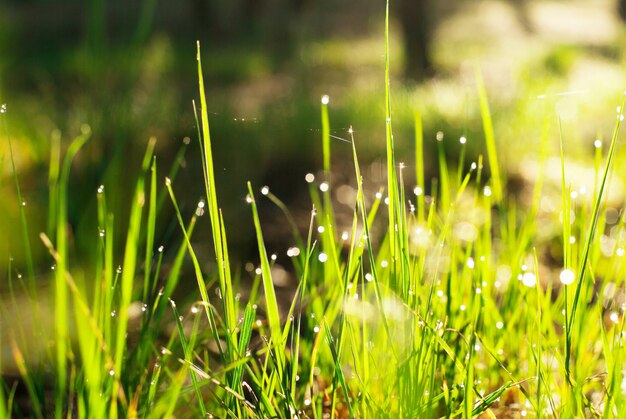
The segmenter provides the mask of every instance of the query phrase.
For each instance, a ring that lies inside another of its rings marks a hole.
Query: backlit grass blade
[[[576,316],[577,309],[583,285],[587,272],[591,248],[594,240],[600,208],[603,199],[608,177],[612,167],[619,130],[623,115],[624,106],[626,98],[623,98],[619,108],[605,165],[599,189],[595,198],[592,215],[587,236],[585,241],[583,253],[579,265],[579,272],[570,315],[567,323],[566,340],[566,365],[569,365],[571,352],[572,334],[572,330]],[[568,381],[572,378],[568,376]]]
[[[284,343],[280,321],[280,317],[278,305],[271,274],[271,269],[265,246],[256,204],[252,187],[250,182],[248,182],[248,200],[251,206],[256,235],[261,266],[263,287],[264,288],[266,308],[270,329],[272,339],[276,347],[277,367],[278,376],[282,379],[283,375],[284,359]]]
[[[479,99],[481,116],[484,132],[487,151],[487,156],[491,173],[491,180],[493,191],[494,202],[499,204],[503,196],[503,187],[500,172],[493,124],[486,91],[480,70],[476,68],[476,80]]]
[[[218,275],[224,306],[224,317],[226,321],[226,329],[234,332],[236,328],[236,314],[234,308],[234,295],[232,291],[232,281],[230,269],[228,265],[228,245],[222,217],[218,206],[209,123],[200,52],[200,45],[197,41],[197,65],[201,111],[201,117],[202,135],[200,143],[202,152],[206,196],[214,248],[218,271]],[[227,339],[228,360],[232,362],[237,358],[237,339]]]
[[[56,361],[57,387],[55,392],[56,400],[55,415],[60,416],[66,398],[65,393],[67,382],[68,328],[68,296],[66,278],[68,251],[67,239],[67,205],[69,200],[68,183],[72,161],[80,149],[90,137],[91,132],[89,128],[85,126],[82,134],[75,139],[70,145],[65,156],[59,181],[58,197],[57,202],[59,206],[57,214],[56,239],[56,249],[58,256],[55,271],[55,304],[56,344]]]
[[[419,195],[416,196],[418,212],[418,220],[420,223],[424,223],[425,211],[424,207],[425,203],[423,197],[425,193],[424,168],[424,155],[422,117],[417,111],[414,116],[415,132],[415,150],[416,178]]]
[[[187,339],[185,333],[180,314],[174,301],[170,299],[170,304],[174,313],[174,316],[184,356],[185,361],[190,362],[193,356],[193,347]],[[189,368],[189,372],[193,387],[196,393],[200,410],[203,417],[206,417],[206,407],[205,407],[201,391],[200,391],[196,374],[193,369]],[[194,336],[194,329],[197,331],[197,320],[194,320],[195,326],[192,330],[192,336]]]
[[[31,376],[27,368],[26,362],[23,355],[14,339],[10,339],[10,343],[11,349],[15,363],[24,382],[32,404],[33,414],[38,418],[43,418],[42,406],[39,400],[39,395]]]
[[[142,165],[142,172],[138,178],[133,196],[124,253],[124,262],[121,277],[121,289],[119,305],[117,328],[114,356],[115,367],[114,368],[114,374],[120,374],[124,363],[124,356],[127,348],[126,343],[126,337],[128,322],[128,309],[131,303],[139,249],[141,224],[143,208],[145,203],[145,192],[144,188],[145,180],[144,175],[147,171],[151,162],[156,141],[156,138],[151,138],[148,144],[144,157]]]
[[[34,281],[34,266],[27,218],[25,210],[26,210],[26,202],[23,197],[16,167],[12,141],[8,129],[6,119],[6,105],[3,104],[3,111],[0,115],[0,120],[3,124],[4,132],[8,142],[10,160],[13,179],[18,202],[14,203],[19,207],[20,224],[24,249],[24,254],[29,283],[29,292],[32,298],[36,298],[36,289]]]
[[[334,368],[335,376],[337,381],[340,385],[344,394],[344,400],[348,407],[350,417],[354,417],[354,412],[353,412],[349,389],[346,384],[343,372],[341,365],[341,360],[334,340],[330,330],[327,323],[324,321],[324,325],[326,340],[331,352]],[[334,408],[331,413],[331,417],[335,417]]]
[[[156,180],[157,176],[156,161],[155,157],[150,168],[150,195],[148,207],[148,213],[146,223],[146,237],[145,250],[144,273],[143,300],[147,304],[150,287],[151,270],[153,258],[153,251],[155,234],[156,222],[157,200],[157,191]]]
[[[388,211],[388,219],[389,217],[388,229],[392,269],[395,271],[398,260],[399,248],[396,237],[397,233],[396,228],[398,221],[398,200],[394,142],[392,128],[391,98],[390,65],[389,30],[390,15],[389,0],[386,2],[385,25],[385,122],[386,144],[387,174],[387,192],[389,200]]]
[[[170,195],[176,214],[180,226],[183,233],[187,249],[191,257],[197,282],[209,324],[222,359],[224,359],[224,353],[219,338],[219,334],[213,312],[210,302],[206,285],[199,262],[191,244],[189,237],[181,216],[175,196],[171,187],[171,181],[166,178],[166,186]]]

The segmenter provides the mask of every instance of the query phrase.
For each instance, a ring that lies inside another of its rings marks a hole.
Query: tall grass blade
[[[57,214],[56,237],[56,249],[58,256],[55,271],[55,308],[56,368],[57,380],[55,392],[55,400],[56,404],[55,415],[59,418],[66,400],[68,341],[68,296],[66,278],[68,254],[67,221],[67,205],[69,201],[68,182],[72,161],[80,149],[89,140],[91,132],[88,126],[84,126],[82,134],[71,143],[67,151],[63,163],[59,183],[57,202],[59,206]]]
[[[487,156],[491,173],[491,179],[493,190],[494,203],[500,203],[503,197],[503,186],[500,173],[493,123],[490,110],[486,91],[480,70],[476,68],[476,80],[480,106],[481,117],[483,125],[487,151]]]
[[[265,246],[256,204],[252,187],[250,182],[248,182],[248,199],[251,206],[261,266],[262,277],[268,321],[272,340],[276,346],[277,370],[278,375],[282,380],[284,365],[284,346],[285,342],[282,335],[282,331],[280,323],[280,317],[278,305],[271,274],[271,269]]]

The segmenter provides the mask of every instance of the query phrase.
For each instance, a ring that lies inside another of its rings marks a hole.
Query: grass
[[[176,164],[161,183],[156,168],[155,139],[149,141],[129,204],[127,231],[114,231],[116,215],[109,210],[105,184],[96,192],[98,237],[93,266],[72,259],[74,244],[68,232],[68,202],[77,198],[68,187],[73,161],[92,134],[87,126],[70,145],[61,164],[59,149],[53,148],[49,181],[51,193],[48,230],[39,235],[52,260],[55,329],[31,332],[23,323],[10,320],[26,309],[40,322],[47,313],[38,308],[43,289],[23,283],[11,267],[7,275],[9,297],[0,301],[3,328],[7,328],[15,375],[5,374],[0,386],[0,417],[194,417],[427,417],[574,416],[619,417],[626,414],[623,367],[624,291],[624,215],[612,213],[607,198],[613,180],[619,178],[619,131],[624,103],[620,106],[607,154],[596,146],[594,189],[583,192],[569,181],[566,143],[561,132],[561,205],[553,211],[543,209],[549,145],[559,120],[546,117],[542,128],[538,177],[526,203],[508,189],[496,146],[498,134],[493,125],[486,89],[478,72],[476,86],[488,157],[467,164],[462,141],[456,165],[446,153],[454,145],[442,134],[437,136],[439,178],[426,185],[422,115],[414,113],[416,189],[409,189],[404,177],[409,165],[397,161],[394,139],[388,35],[386,28],[385,111],[386,189],[374,194],[359,164],[359,133],[348,129],[354,168],[352,219],[343,233],[332,196],[337,187],[331,169],[332,149],[330,99],[322,96],[320,123],[323,161],[320,179],[309,179],[312,218],[305,234],[277,196],[249,181],[246,193],[258,250],[258,266],[247,286],[229,256],[228,229],[219,203],[208,108],[198,44],[197,59],[200,103],[195,109],[205,194],[189,216],[178,203],[174,192],[187,186],[176,182]],[[285,259],[267,251],[260,206],[277,205],[291,226],[297,246],[290,248],[291,270],[297,281],[292,299],[284,309],[276,290],[277,268]],[[158,216],[166,205],[174,211],[181,241],[157,248],[156,233],[163,228]],[[198,291],[183,302],[174,301],[176,290],[190,264]],[[20,210],[24,246],[30,254],[28,214]],[[195,237],[195,227],[207,214],[210,237]],[[204,260],[198,247],[209,240],[214,260]],[[34,341],[55,342],[33,358]],[[13,168],[16,193],[21,197],[19,175]],[[10,139],[4,112],[0,117],[6,137]],[[26,289],[26,307],[20,300],[19,287]],[[116,249],[116,238],[123,236],[123,249]],[[36,271],[27,261],[27,272]]]

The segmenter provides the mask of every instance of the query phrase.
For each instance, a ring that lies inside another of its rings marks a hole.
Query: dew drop
[[[598,149],[602,147],[602,141],[600,139],[596,139],[594,142],[594,147]]]
[[[159,245],[158,251],[159,253],[163,253],[164,251],[164,247],[162,244],[160,247]]]
[[[249,204],[251,204],[253,201],[252,197],[249,195],[247,195],[245,199],[245,201]]]
[[[287,256],[290,257],[295,257],[299,256],[300,252],[300,250],[298,247],[294,246],[295,247],[290,247],[287,251]]]
[[[416,186],[413,191],[416,196],[421,196],[423,193],[423,189],[421,187],[417,186]]]
[[[261,194],[264,195],[268,195],[268,194],[270,190],[268,186],[263,186],[261,189]]]
[[[311,183],[314,182],[315,178],[314,174],[310,173],[307,173],[305,176],[305,180],[307,183]]]
[[[171,180],[168,176],[167,178],[166,176],[165,181],[166,186],[170,186],[171,184]]]
[[[1,106],[0,104],[0,113],[4,114],[5,113],[7,112],[7,106],[4,102]]]
[[[537,283],[535,274],[531,272],[527,272],[523,274],[522,278],[522,282],[525,286],[530,287],[534,287]]]
[[[328,257],[326,253],[322,252],[318,255],[318,259],[321,263],[325,263],[328,259]]]
[[[575,274],[572,270],[568,269],[565,269],[560,273],[559,278],[561,283],[565,285],[569,285],[573,283],[575,279]]]
[[[319,189],[323,192],[327,192],[329,189],[329,184],[326,182],[324,182],[320,184]]]
[[[323,95],[321,99],[321,103],[324,105],[328,105],[330,99],[328,95]]]
[[[460,136],[459,142],[462,144],[466,144],[467,140],[466,137],[462,136],[461,138]]]
[[[102,194],[104,191],[104,185],[100,185],[97,190],[98,195],[99,194]]]
[[[109,372],[110,377],[111,376],[114,376],[115,374],[115,372],[112,368]]]

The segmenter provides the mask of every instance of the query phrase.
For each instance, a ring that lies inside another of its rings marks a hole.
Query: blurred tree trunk
[[[618,11],[619,15],[622,20],[622,21],[626,22],[626,0],[619,0],[618,3]]]
[[[404,68],[404,74],[407,79],[416,81],[420,81],[433,74],[433,69],[430,46],[435,25],[432,4],[430,0],[399,0],[395,9],[400,23],[403,40],[404,55],[405,59]]]

